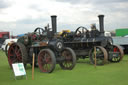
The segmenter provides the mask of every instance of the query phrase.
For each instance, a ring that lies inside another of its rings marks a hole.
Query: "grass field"
[[[38,68],[35,68],[35,78],[33,81],[31,77],[32,72],[31,70],[31,66],[28,66],[26,70],[27,74],[27,81],[25,78],[16,80],[14,78],[13,73],[8,64],[7,58],[4,53],[5,52],[0,51],[0,85],[128,85],[128,57],[126,54],[123,59],[120,63],[110,63],[103,66],[97,66],[96,69],[93,65],[89,64],[89,61],[87,60],[81,60],[77,63],[75,68],[74,69],[70,71],[71,70],[63,70],[57,65],[55,70],[51,74],[41,73]]]

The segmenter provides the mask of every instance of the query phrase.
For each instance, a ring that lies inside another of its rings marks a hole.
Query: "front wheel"
[[[91,49],[89,53],[90,60],[92,64],[95,64],[95,52],[96,51],[96,64],[99,65],[103,65],[107,62],[108,58],[108,55],[106,49],[100,46],[96,46],[95,48],[97,49],[95,50],[94,49],[94,48]]]
[[[39,52],[38,57],[38,64],[40,71],[46,73],[50,73],[54,70],[56,63],[55,55],[54,54],[52,50],[48,49],[43,49]]]
[[[64,49],[61,54],[64,59],[60,64],[59,62],[60,67],[63,69],[68,70],[72,70],[74,67],[76,63],[76,55],[72,49],[67,47],[67,48]]]

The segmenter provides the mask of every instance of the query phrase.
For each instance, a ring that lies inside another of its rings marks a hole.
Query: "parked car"
[[[17,42],[17,39],[6,39],[2,45],[1,48],[4,52],[5,50],[6,45],[12,42]],[[7,49],[8,49],[8,48],[7,47]]]

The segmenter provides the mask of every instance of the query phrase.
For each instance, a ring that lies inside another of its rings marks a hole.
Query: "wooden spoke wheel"
[[[38,55],[38,64],[40,71],[46,73],[50,73],[54,70],[56,63],[55,55],[54,54],[52,50],[48,49],[44,49],[40,51]]]
[[[59,64],[62,69],[68,70],[72,70],[74,67],[76,63],[76,56],[74,52],[71,48],[65,48],[62,52],[62,57],[65,59],[60,63]]]
[[[107,62],[108,58],[108,55],[106,49],[100,46],[96,46],[96,54],[94,48],[91,49],[89,53],[90,60],[92,64],[95,64],[95,53],[96,55],[96,64],[99,65],[103,65]]]
[[[12,66],[12,64],[15,63],[23,62],[25,65],[26,63],[27,59],[26,61],[27,56],[27,52],[25,46],[21,43],[12,43],[9,48],[8,51],[8,61],[11,68]]]
[[[117,45],[113,45],[113,46],[109,51],[109,53],[110,53],[114,53],[112,54],[116,56],[117,57],[111,57],[111,55],[109,54],[109,60],[111,62],[117,62],[121,61],[124,55],[123,49],[119,46]]]

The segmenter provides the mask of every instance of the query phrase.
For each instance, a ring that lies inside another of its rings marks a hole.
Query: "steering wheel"
[[[37,27],[34,31],[34,33],[39,33],[37,34],[42,35],[45,30],[43,28]]]
[[[88,32],[87,28],[82,26],[81,26],[77,28],[75,32],[75,35],[80,36],[84,34],[86,34],[86,32]]]

